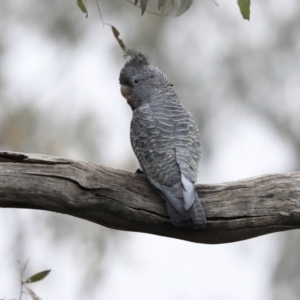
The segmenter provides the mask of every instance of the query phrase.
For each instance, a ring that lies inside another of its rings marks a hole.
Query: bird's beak
[[[120,87],[121,93],[126,100],[128,101],[130,98],[131,92],[131,88],[129,86],[123,85],[121,83],[121,89]]]

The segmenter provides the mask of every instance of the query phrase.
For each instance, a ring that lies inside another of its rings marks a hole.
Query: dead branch
[[[138,175],[89,163],[42,155],[7,152],[0,152],[0,207],[7,208],[21,208],[45,210],[66,214],[91,221],[104,226],[120,230],[148,233],[200,243],[218,244],[243,240],[274,232],[300,228],[300,173],[277,174],[268,175],[242,180],[213,185],[201,184],[197,185],[197,192],[203,204],[208,220],[207,228],[197,230],[174,227],[170,221],[164,202],[158,195],[143,175]]]

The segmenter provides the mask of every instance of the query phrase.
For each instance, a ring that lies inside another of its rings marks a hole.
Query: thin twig
[[[103,28],[106,24],[103,20],[103,19],[100,7],[99,2],[99,0],[95,0],[96,2],[97,7],[101,21],[103,25]]]
[[[113,27],[114,27],[114,26],[108,23],[104,22],[104,21],[101,11],[99,3],[99,0],[95,0],[96,2],[97,7],[99,14],[100,19],[102,24],[103,24],[103,26],[104,28],[106,24],[107,25]]]

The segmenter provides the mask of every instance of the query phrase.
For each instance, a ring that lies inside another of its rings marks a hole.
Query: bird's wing
[[[176,150],[176,160],[180,167],[182,174],[191,182],[195,183],[197,176],[201,153],[199,132],[196,124],[194,119],[189,111],[186,110],[181,122],[176,122],[174,130],[174,143]]]
[[[174,144],[174,120],[172,120],[162,108],[154,105],[144,105],[135,110],[131,124],[131,144],[142,168],[146,175],[161,185],[170,186],[170,187],[181,179],[181,176],[179,166],[176,160],[176,150]]]
[[[200,142],[199,133],[195,122],[193,118],[190,113],[186,110],[185,116],[182,122],[176,124],[174,132],[174,142],[176,150],[176,160],[180,168],[181,174],[181,180],[183,187],[184,208],[187,210],[192,206],[195,200],[196,195],[195,186],[196,178],[197,180],[198,167],[200,160]]]
[[[194,183],[196,179],[198,165],[200,157],[200,143],[197,128],[189,112],[179,103],[168,102],[158,105],[144,105],[134,112],[133,119],[131,125],[131,140],[132,146],[142,168],[152,185],[159,189],[171,203],[176,210],[183,213],[191,207],[195,199],[195,190]]]

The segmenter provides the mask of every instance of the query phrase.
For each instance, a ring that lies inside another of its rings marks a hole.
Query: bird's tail
[[[158,191],[162,198],[166,201],[168,212],[173,224],[177,226],[192,226],[195,228],[200,228],[205,227],[206,223],[206,217],[201,203],[196,191],[195,186],[193,183],[186,180],[184,182],[189,189],[193,190],[187,193],[186,197],[184,193],[186,191],[185,187],[181,181],[175,184],[171,187],[161,185],[149,177],[148,178],[150,183],[156,187]],[[188,202],[189,204],[188,209],[185,204]],[[190,183],[191,187],[187,185]]]
[[[193,205],[187,211],[181,210],[181,212],[178,212],[173,206],[163,193],[160,193],[162,197],[166,200],[167,208],[173,224],[176,226],[191,226],[197,229],[197,228],[201,228],[205,227],[207,221],[206,218],[205,213],[197,193],[195,193],[195,199]]]
[[[195,193],[195,200],[193,204],[189,210],[188,209],[188,213],[190,216],[191,221],[194,227],[198,228],[202,228],[205,227],[207,221],[206,218],[205,213],[197,193]]]

